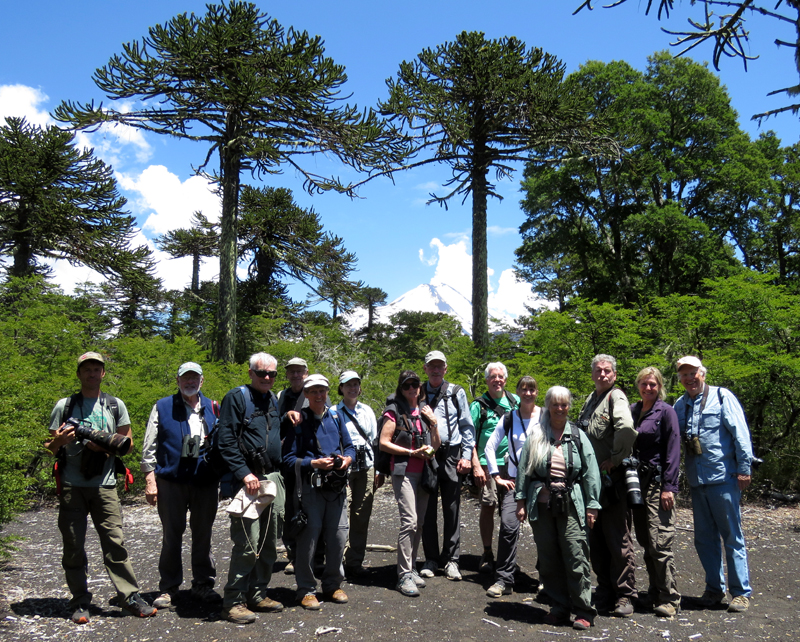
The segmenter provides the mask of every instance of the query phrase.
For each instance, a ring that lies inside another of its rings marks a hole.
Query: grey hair
[[[601,362],[606,362],[611,364],[612,368],[615,373],[617,372],[617,363],[616,358],[612,356],[607,354],[597,354],[593,359],[591,363],[591,369],[593,370],[596,365]]]
[[[528,469],[524,472],[528,475],[533,475],[536,468],[546,461],[549,454],[550,441],[553,436],[550,420],[550,405],[554,402],[565,402],[572,406],[572,395],[568,388],[561,386],[553,386],[547,390],[542,411],[540,417],[539,429],[530,433],[526,440],[524,447],[528,449]]]
[[[701,365],[698,369],[698,371],[701,375],[705,377],[707,373],[707,368],[703,365]]]
[[[505,379],[508,379],[508,371],[506,367],[503,363],[499,362],[491,362],[493,363],[488,363],[485,369],[485,380],[488,380],[490,376],[492,370],[501,370]]]
[[[249,360],[249,368],[254,371],[259,363],[272,364],[274,368],[277,368],[277,359],[273,356],[267,353],[263,352],[252,354]]]

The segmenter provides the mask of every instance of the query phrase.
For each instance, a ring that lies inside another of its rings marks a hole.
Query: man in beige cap
[[[71,620],[77,624],[87,624],[90,617],[89,606],[93,595],[88,591],[88,574],[85,544],[88,518],[90,514],[102,548],[105,568],[117,592],[116,603],[126,612],[139,617],[148,617],[156,614],[156,609],[146,603],[139,594],[139,587],[124,544],[121,512],[116,487],[115,469],[116,457],[99,445],[87,439],[76,439],[76,426],[132,438],[128,412],[122,400],[107,395],[99,390],[105,374],[105,359],[98,352],[86,352],[78,358],[77,376],[81,385],[80,392],[57,402],[51,414],[50,439],[45,445],[57,458],[58,483],[60,487],[58,524],[63,540],[62,565],[72,597],[69,606],[72,611]]]
[[[211,552],[212,527],[216,516],[218,500],[218,478],[203,454],[216,424],[219,407],[200,392],[204,380],[202,367],[194,362],[186,362],[178,368],[176,381],[179,392],[159,400],[152,408],[142,448],[141,469],[146,475],[145,495],[149,504],[157,506],[162,528],[162,544],[159,562],[159,595],[153,604],[158,609],[171,608],[183,579],[181,544],[187,521],[187,512],[191,513],[190,526],[192,535],[191,556],[192,576],[191,597],[202,602],[216,603],[222,599],[213,589],[216,576],[215,562]]]
[[[706,574],[706,586],[699,603],[709,608],[717,607],[725,597],[726,589],[722,558],[722,543],[724,548],[729,578],[729,590],[732,597],[727,610],[733,613],[745,612],[749,607],[751,590],[746,546],[741,523],[740,504],[741,492],[750,485],[753,456],[750,434],[742,407],[735,395],[725,388],[710,386],[706,383],[706,369],[696,356],[687,356],[677,360],[678,377],[686,393],[674,404],[685,452],[685,473],[691,489],[695,547]]]

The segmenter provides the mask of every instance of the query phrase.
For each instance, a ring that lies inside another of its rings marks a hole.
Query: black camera
[[[74,427],[76,439],[81,442],[88,441],[96,444],[114,456],[124,456],[130,450],[131,444],[131,438],[115,433],[109,433],[105,431],[97,430],[92,429],[90,425],[86,425],[81,421],[71,416],[64,424]]]
[[[632,456],[623,460],[622,464],[625,470],[625,478],[627,493],[627,500],[629,505],[634,506],[642,506],[644,503],[641,492],[641,488],[638,470],[639,462],[636,457]]]

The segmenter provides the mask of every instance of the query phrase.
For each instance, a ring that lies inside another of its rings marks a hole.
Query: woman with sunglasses
[[[380,432],[380,449],[391,455],[390,467],[392,484],[400,515],[397,564],[398,582],[397,589],[405,596],[419,596],[419,588],[425,587],[425,580],[416,573],[415,562],[429,496],[423,489],[421,483],[423,470],[427,460],[431,459],[441,443],[438,431],[436,418],[421,393],[419,376],[411,370],[405,370],[400,373],[395,394],[389,397],[382,419],[383,425]]]

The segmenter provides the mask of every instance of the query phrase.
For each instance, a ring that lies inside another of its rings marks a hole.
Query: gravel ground
[[[219,619],[217,610],[192,603],[187,590],[180,594],[176,607],[145,620],[122,616],[120,609],[107,604],[114,591],[103,570],[99,544],[91,528],[88,546],[91,588],[95,595],[92,619],[87,626],[73,625],[66,609],[69,596],[60,565],[61,547],[54,506],[26,513],[3,532],[24,538],[0,577],[0,639],[30,641],[59,639],[145,642],[157,640],[211,642],[219,640],[275,640],[378,641],[416,638],[437,641],[568,640],[661,641],[798,640],[793,623],[799,615],[800,584],[800,516],[796,508],[747,505],[743,510],[754,592],[750,611],[736,616],[723,610],[701,610],[693,601],[704,589],[702,571],[693,549],[691,511],[679,508],[676,556],[680,590],[684,596],[681,614],[672,619],[662,619],[648,613],[638,613],[626,620],[600,616],[587,633],[542,624],[542,618],[549,608],[537,602],[535,572],[536,551],[530,528],[526,525],[520,539],[519,561],[522,571],[513,595],[494,600],[484,595],[493,578],[476,573],[481,549],[477,526],[478,502],[465,492],[462,504],[462,582],[451,582],[439,576],[429,581],[420,598],[405,598],[395,591],[395,552],[368,551],[367,560],[372,572],[365,578],[343,587],[350,597],[349,605],[324,604],[320,612],[306,612],[294,603],[293,576],[283,574],[284,560],[276,563],[272,596],[288,607],[280,614],[259,614],[255,624],[240,627]],[[136,499],[123,507],[128,549],[146,600],[156,598],[160,527],[156,510]],[[397,508],[390,490],[384,487],[377,495],[370,534],[370,544],[395,545],[398,526]],[[230,546],[227,530],[228,518],[221,507],[214,529],[214,542],[221,588],[227,574]],[[641,565],[637,569],[638,585],[646,585],[646,574]]]

